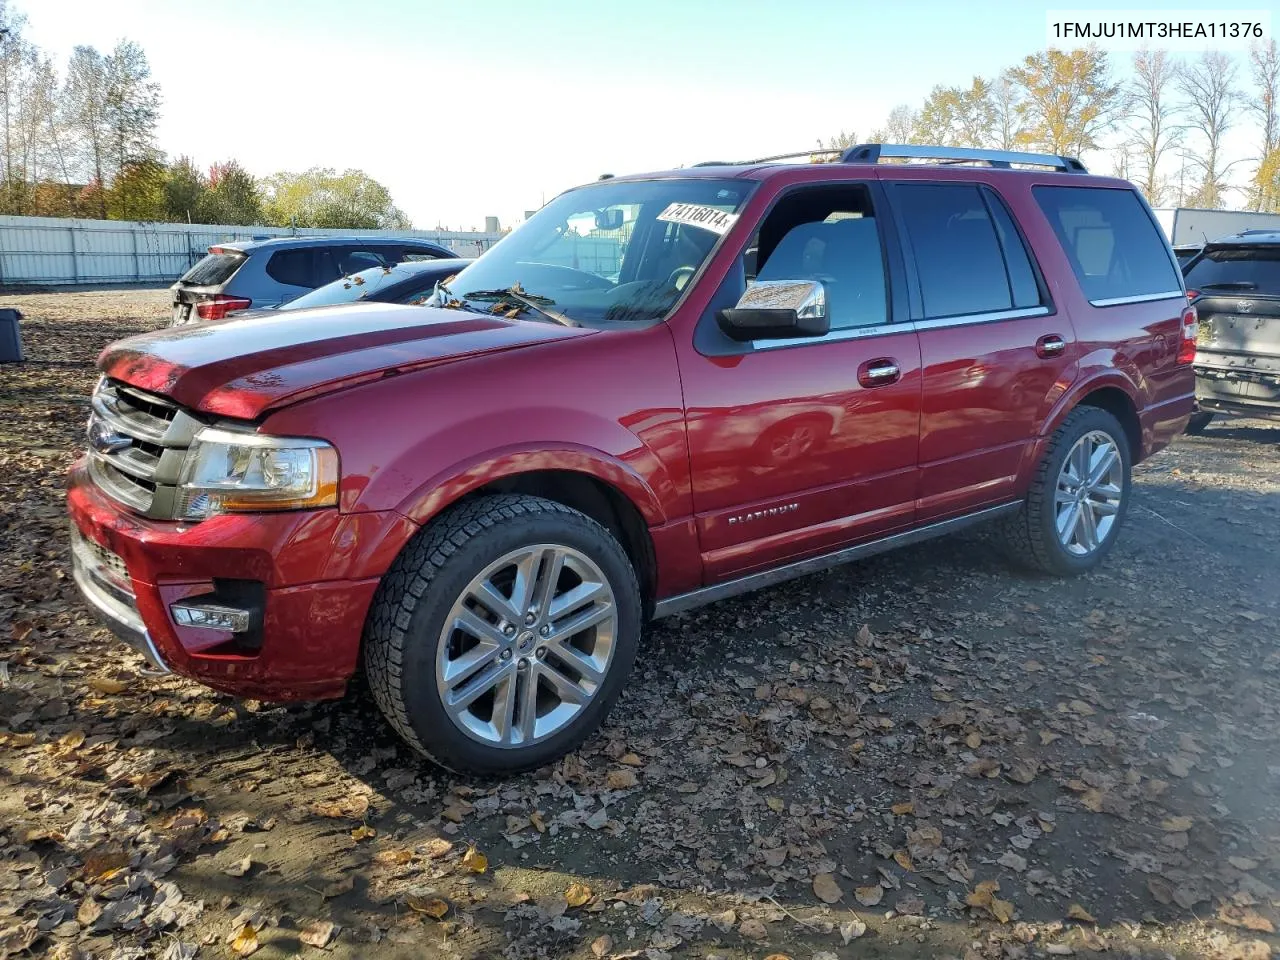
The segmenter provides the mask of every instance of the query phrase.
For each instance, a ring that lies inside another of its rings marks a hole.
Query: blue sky
[[[631,0],[460,0],[380,0],[363,4],[342,0],[221,0],[216,5],[165,0],[14,0],[29,18],[29,37],[62,61],[76,43],[108,48],[123,35],[143,45],[166,96],[160,146],[171,154],[187,153],[203,165],[235,156],[257,175],[312,166],[360,167],[384,183],[419,227],[481,225],[487,213],[509,222],[569,185],[617,173],[803,149],[843,128],[865,135],[898,103],[917,104],[935,84],[966,84],[975,73],[990,75],[1045,44],[1045,10],[1068,4],[929,2],[867,3],[854,0]],[[1128,3],[1126,9],[1203,9],[1208,3]]]

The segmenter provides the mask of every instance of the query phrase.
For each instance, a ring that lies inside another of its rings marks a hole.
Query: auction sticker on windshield
[[[662,213],[657,216],[657,220],[705,228],[719,235],[726,233],[736,221],[738,215],[720,210],[710,206],[678,202],[672,202]]]

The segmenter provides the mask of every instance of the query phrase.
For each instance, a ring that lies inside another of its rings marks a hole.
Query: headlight
[[[338,453],[326,443],[316,440],[273,437],[206,427],[197,433],[183,466],[176,512],[178,519],[201,520],[221,513],[271,511],[336,506],[338,485]]]

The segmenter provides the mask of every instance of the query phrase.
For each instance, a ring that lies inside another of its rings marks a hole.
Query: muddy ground
[[[1114,955],[1269,958],[1280,918],[1280,424],[1222,421],[1139,467],[1129,522],[1113,558],[1097,573],[1067,582],[1013,572],[981,531],[907,550],[667,620],[651,630],[628,691],[603,732],[552,769],[499,783],[447,776],[401,747],[366,698],[287,708],[233,701],[180,679],[144,679],[141,660],[92,623],[69,581],[61,483],[81,439],[96,352],[109,340],[161,324],[168,310],[165,290],[0,295],[25,313],[26,365],[0,367],[0,957],[594,957],[697,958]]]

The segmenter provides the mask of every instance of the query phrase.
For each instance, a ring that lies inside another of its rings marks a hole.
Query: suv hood
[[[511,320],[460,310],[389,304],[351,304],[289,311],[168,329],[125,339],[106,347],[97,364],[105,375],[171,399],[190,409],[231,417],[253,419],[272,408],[388,375],[482,354],[595,333],[591,330],[534,321]]]

